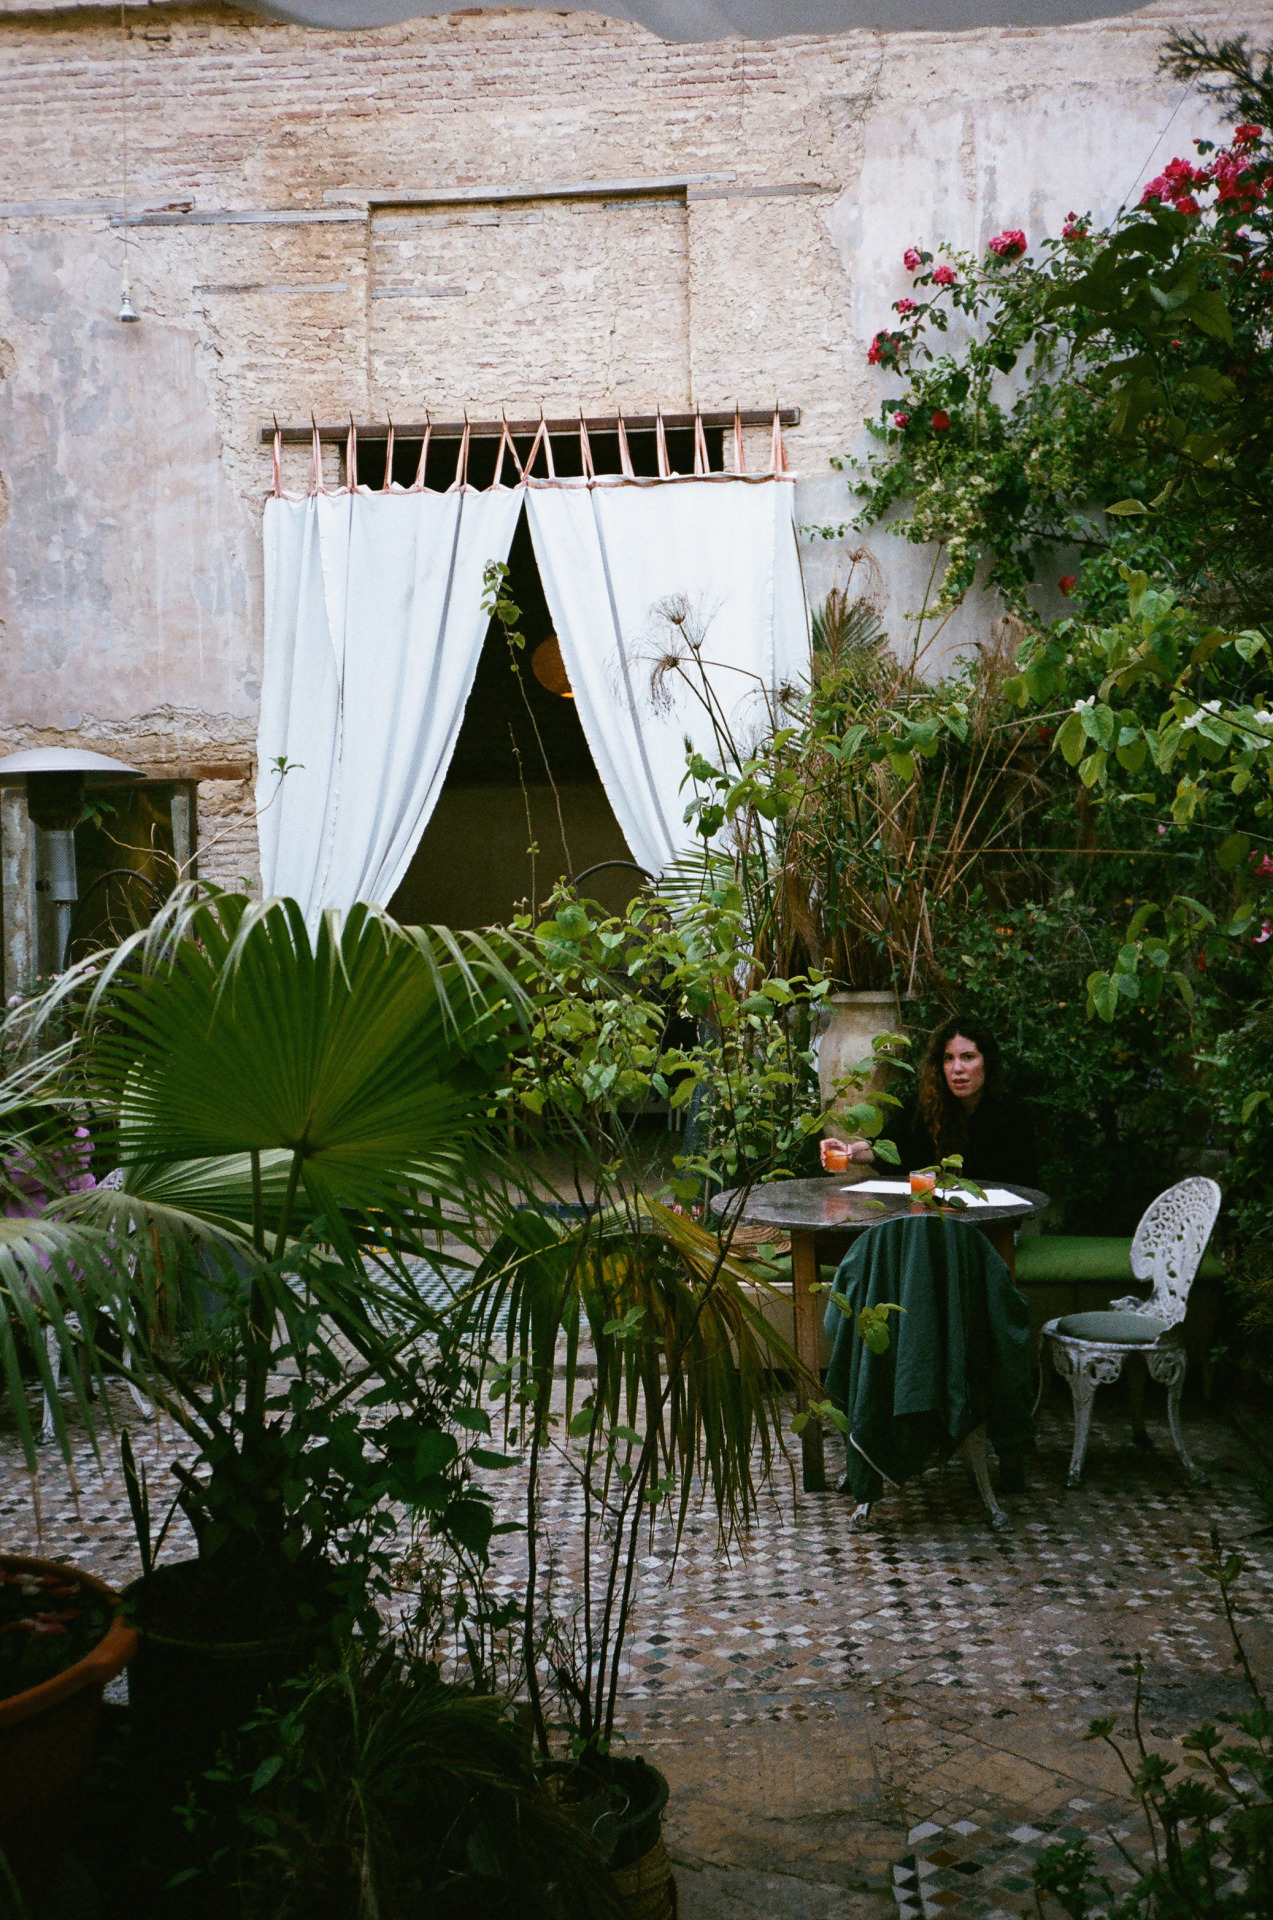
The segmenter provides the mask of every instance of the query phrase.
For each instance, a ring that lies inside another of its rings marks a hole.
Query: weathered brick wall
[[[270,475],[262,422],[499,409],[787,402],[804,414],[790,438],[802,521],[847,521],[852,504],[828,457],[851,447],[884,390],[865,362],[865,346],[906,284],[899,256],[907,241],[977,243],[1003,223],[1053,231],[1070,205],[1109,214],[1167,154],[1216,121],[1195,99],[1160,136],[1180,92],[1154,70],[1170,22],[1273,36],[1270,4],[1167,1],[1124,19],[1075,28],[948,35],[853,34],[677,47],[596,15],[461,14],[360,33],[308,32],[210,6],[129,6],[126,37],[116,11],[30,10],[3,0],[0,26],[0,627],[2,737],[95,743],[161,770],[231,767],[200,791],[207,870],[229,879],[255,868],[247,787],[261,670],[260,506]],[[371,207],[377,194],[670,175],[694,179],[682,197],[435,208]],[[118,324],[125,119],[132,207],[276,217],[129,229],[137,327]],[[899,637],[921,592],[929,556],[877,536],[888,614]],[[845,540],[813,543],[808,573],[814,595],[847,563]],[[993,610],[977,607],[951,626],[946,647],[972,639]],[[288,451],[288,484],[302,484],[305,455]]]

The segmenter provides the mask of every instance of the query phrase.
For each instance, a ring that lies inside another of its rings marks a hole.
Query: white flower
[[[1094,707],[1096,703],[1096,696],[1090,696],[1078,700],[1074,703],[1073,711],[1079,713]]]
[[[1185,719],[1182,724],[1183,729],[1197,728],[1207,717],[1219,715],[1223,703],[1218,699],[1213,701],[1205,702],[1192,714]]]

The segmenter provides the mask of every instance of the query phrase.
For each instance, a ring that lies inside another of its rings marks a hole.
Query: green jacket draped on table
[[[1029,1358],[1029,1307],[984,1234],[969,1223],[929,1214],[886,1221],[861,1236],[838,1268],[834,1292],[846,1299],[847,1314],[829,1301],[826,1325],[836,1341],[826,1380],[827,1397],[848,1417],[848,1478],[858,1502],[880,1499],[885,1479],[900,1486],[935,1460],[947,1458],[972,1431],[983,1424],[999,1453],[1021,1453],[1031,1446],[1033,1383]],[[894,1302],[906,1311],[888,1316],[889,1344],[885,1353],[873,1353],[856,1331],[855,1318],[864,1307]]]

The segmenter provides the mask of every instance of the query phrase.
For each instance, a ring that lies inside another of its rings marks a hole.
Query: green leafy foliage
[[[492,1920],[514,1909],[532,1920],[617,1920],[620,1908],[597,1844],[536,1772],[523,1730],[504,1700],[446,1684],[430,1661],[384,1648],[350,1648],[337,1669],[294,1684],[278,1708],[262,1709],[203,1783],[186,1816],[199,1867],[190,1877],[223,1890],[227,1906],[246,1920],[344,1920],[355,1911],[401,1920],[427,1912],[441,1920]]]

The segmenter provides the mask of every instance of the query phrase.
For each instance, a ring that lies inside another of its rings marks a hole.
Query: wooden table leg
[[[791,1230],[794,1330],[794,1344],[797,1357],[815,1382],[819,1379],[820,1325],[823,1315],[823,1301],[810,1290],[819,1283],[819,1274],[815,1233],[797,1230]],[[821,1421],[815,1416],[810,1418],[802,1434],[802,1484],[805,1491],[824,1491],[826,1485]],[[807,1411],[809,1396],[805,1382],[797,1380],[797,1411]]]
[[[1010,1277],[1014,1284],[1016,1280],[1016,1229],[1012,1222],[988,1223],[982,1230],[1004,1262],[1008,1269]]]

